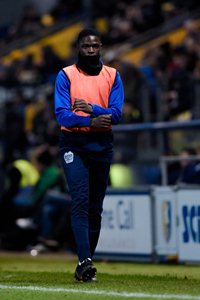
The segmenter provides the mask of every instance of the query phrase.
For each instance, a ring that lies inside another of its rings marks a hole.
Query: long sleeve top
[[[67,76],[62,69],[58,74],[56,79],[55,90],[55,114],[59,125],[67,127],[90,127],[90,117],[98,116],[104,114],[112,114],[112,124],[116,124],[120,121],[122,114],[122,110],[124,99],[124,93],[123,86],[120,75],[117,71],[116,76],[109,96],[108,103],[108,108],[102,107],[96,104],[91,104],[93,111],[92,115],[86,116],[82,116],[78,115],[71,110],[70,87],[70,81]]]

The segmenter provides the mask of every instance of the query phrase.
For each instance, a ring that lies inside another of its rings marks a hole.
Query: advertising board
[[[161,187],[155,187],[153,192],[154,198],[154,212],[155,216],[154,220],[155,236],[155,251],[157,255],[176,256],[177,254],[177,235],[176,212],[176,192],[173,187],[165,186]]]
[[[131,194],[129,195],[117,194],[115,195],[106,195],[104,201],[102,221],[102,227],[100,237],[96,251],[97,255],[99,253],[130,255],[151,255],[153,250],[152,239],[152,231],[151,208],[151,200],[149,195],[137,195]]]
[[[200,262],[200,189],[180,189],[177,193],[178,212],[179,220],[178,240],[179,244],[179,260],[183,262]]]

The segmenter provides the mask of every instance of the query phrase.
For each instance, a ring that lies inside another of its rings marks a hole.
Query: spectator
[[[24,128],[25,105],[25,101],[24,96],[21,90],[17,90],[14,98],[9,101],[5,103],[5,124],[6,124],[4,132],[4,161],[6,164],[11,161],[12,161],[18,157],[23,156],[25,156],[27,148],[27,143],[28,145],[27,137]]]
[[[156,121],[156,117],[158,113],[157,109],[158,107],[157,101],[158,101],[157,95],[158,83],[157,73],[159,68],[159,66],[158,62],[161,56],[161,52],[160,52],[159,48],[151,48],[153,49],[148,49],[143,56],[141,64],[139,68],[140,71],[143,75],[146,80],[146,83],[148,91],[150,106],[150,121]]]
[[[180,173],[178,180],[179,183],[192,184],[200,184],[200,160],[192,160],[191,161],[190,156],[195,157],[197,154],[196,150],[192,148],[187,148],[189,147],[182,149],[181,153],[180,154],[181,159],[180,164],[181,168]]]
[[[41,208],[43,204],[44,199],[49,189],[54,189],[62,191],[65,187],[63,180],[63,176],[61,171],[59,167],[55,165],[53,157],[49,150],[48,146],[42,145],[35,150],[32,159],[32,166],[29,162],[25,162],[29,169],[29,171],[23,167],[19,168],[19,161],[15,162],[9,170],[8,174],[9,180],[9,185],[6,189],[2,198],[1,208],[1,212],[2,216],[8,216],[8,218],[4,219],[4,225],[8,231],[14,230],[16,220],[20,218],[32,218]],[[30,185],[28,180],[29,176],[34,174],[33,171],[34,165],[40,173],[38,180],[29,188]],[[23,186],[23,181],[27,182],[25,186]],[[6,222],[8,222],[6,227]]]
[[[18,159],[8,164],[6,170],[6,175],[5,173],[6,181],[6,185],[5,183],[0,204],[0,232],[6,233],[14,227],[16,218],[17,218],[20,211],[20,216],[23,212],[24,208],[32,204],[29,200],[30,200],[30,196],[33,191],[35,185],[39,178],[39,174],[37,170],[33,164],[29,161],[25,159]]]
[[[26,6],[25,7],[21,16],[16,22],[9,27],[8,34],[8,38],[7,36],[8,41],[12,41],[16,39],[18,39],[22,37],[29,37],[42,29],[43,27],[40,16],[35,6],[31,4],[30,4]]]
[[[167,99],[169,112],[168,113],[167,119],[174,117],[183,112],[192,109],[194,97],[194,89],[192,77],[190,73],[187,69],[187,60],[188,62],[187,53],[179,47],[174,51],[173,57],[168,69],[170,73],[169,74],[169,86],[168,95]]]
[[[55,78],[58,71],[62,67],[64,63],[62,60],[55,52],[50,46],[46,46],[42,48],[41,49],[41,56],[40,60],[37,64],[37,68],[40,74],[41,74],[42,80],[44,82],[52,82],[54,85]]]
[[[35,250],[38,252],[47,252],[51,250],[56,250],[62,248],[66,242],[66,249],[71,251],[75,251],[75,246],[74,239],[71,227],[70,217],[71,203],[71,198],[68,192],[63,193],[54,189],[50,189],[46,194],[44,198],[42,203],[38,209],[34,215],[33,213],[32,219],[18,219],[17,224],[22,228],[26,229],[34,227],[38,228],[37,229],[37,237],[35,241],[30,245],[30,251]]]

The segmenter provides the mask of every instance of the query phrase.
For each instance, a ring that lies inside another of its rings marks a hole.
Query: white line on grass
[[[128,298],[145,298],[166,299],[185,299],[200,300],[200,296],[184,295],[183,293],[182,295],[178,294],[160,294],[140,293],[136,293],[120,292],[116,292],[101,290],[86,290],[76,289],[56,288],[50,288],[34,286],[16,286],[0,285],[0,289],[18,289],[32,291],[53,292],[75,293],[82,293],[90,295],[95,295],[112,296]]]

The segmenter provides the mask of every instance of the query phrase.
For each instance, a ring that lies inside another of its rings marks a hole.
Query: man
[[[180,168],[178,181],[179,183],[190,184],[200,184],[200,163],[199,159],[192,160],[190,157],[196,158],[194,157],[197,156],[197,151],[193,148],[186,147],[184,148],[183,148],[180,154],[180,156],[182,159],[180,161]]]
[[[59,72],[56,80],[55,91],[55,112],[58,123],[61,127],[60,148],[64,171],[72,199],[71,214],[71,222],[76,244],[79,261],[75,271],[75,278],[79,281],[92,281],[96,279],[96,269],[92,263],[92,259],[98,240],[100,232],[103,201],[108,183],[109,173],[113,150],[113,137],[111,129],[112,124],[117,124],[121,117],[124,98],[123,88],[119,73],[115,69],[104,65],[100,59],[101,40],[98,31],[91,29],[85,29],[79,33],[77,41],[78,55],[77,63],[67,67]]]

